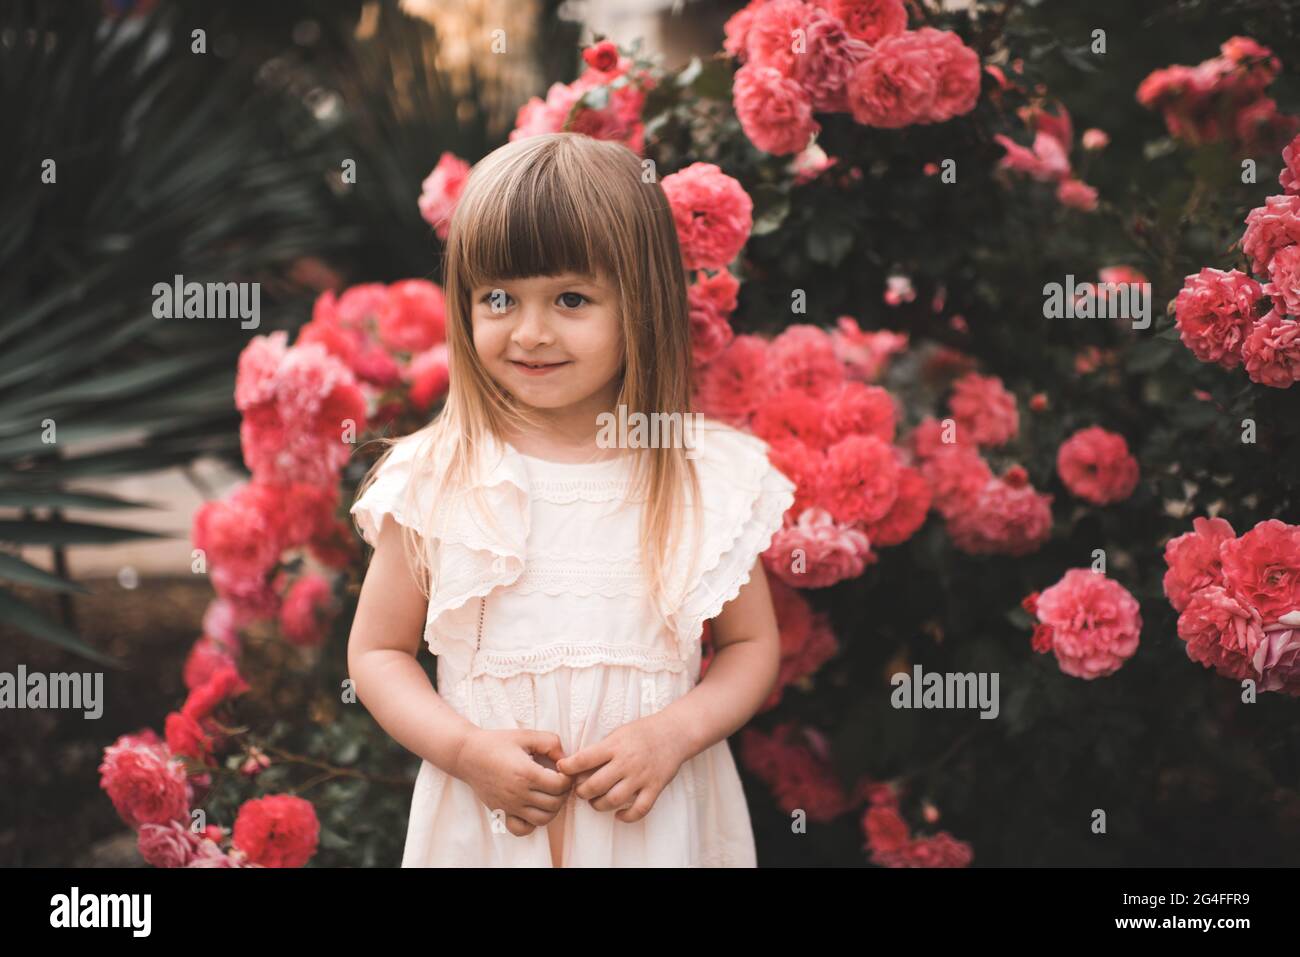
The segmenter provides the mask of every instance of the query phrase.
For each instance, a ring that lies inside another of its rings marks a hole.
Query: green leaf
[[[0,618],[27,634],[63,648],[108,667],[121,668],[121,664],[87,645],[79,636],[45,617],[7,591],[0,589]]]
[[[79,522],[23,520],[0,520],[0,541],[9,542],[25,545],[110,545],[128,541],[165,538],[169,536],[160,533]]]
[[[17,557],[0,551],[0,579],[60,592],[79,593],[89,593],[89,589],[82,585],[56,576],[28,563]]]

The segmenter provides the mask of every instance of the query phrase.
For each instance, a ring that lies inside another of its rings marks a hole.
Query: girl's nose
[[[520,309],[521,318],[512,334],[512,339],[521,349],[530,350],[540,345],[548,344],[553,341],[553,335],[542,315],[543,309]]]

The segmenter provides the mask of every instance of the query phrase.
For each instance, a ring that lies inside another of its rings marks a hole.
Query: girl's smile
[[[515,367],[516,371],[528,376],[544,376],[560,370],[569,364],[568,361],[542,364],[536,363],[527,363],[517,360],[509,360],[511,365]]]

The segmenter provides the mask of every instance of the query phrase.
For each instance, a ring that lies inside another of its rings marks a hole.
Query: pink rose
[[[1040,130],[1035,136],[1032,149],[1019,145],[1003,134],[995,134],[993,139],[1005,149],[1005,154],[999,161],[999,168],[1027,175],[1041,182],[1064,180],[1070,174],[1070,165],[1066,151],[1056,137]]]
[[[1292,317],[1300,317],[1300,245],[1291,245],[1279,249],[1268,263],[1267,272],[1270,281],[1263,286],[1263,292],[1272,297],[1276,311]]]
[[[1300,321],[1282,316],[1277,310],[1273,310],[1253,324],[1242,346],[1242,358],[1248,377],[1254,382],[1274,388],[1287,388],[1293,383],[1300,380]]]
[[[1300,194],[1300,135],[1298,135],[1282,150],[1283,168],[1279,175],[1279,183],[1286,194]]]
[[[1260,615],[1254,608],[1237,600],[1219,586],[1211,585],[1195,592],[1181,613],[1177,623],[1178,637],[1184,641],[1188,657],[1225,677],[1237,680],[1254,676],[1252,658],[1264,639]]]
[[[1244,254],[1251,259],[1253,271],[1258,275],[1266,275],[1268,263],[1279,249],[1300,242],[1300,195],[1287,195],[1268,196],[1264,206],[1253,209],[1246,217],[1246,228],[1241,239],[1241,247]]]
[[[1252,665],[1261,678],[1261,688],[1265,691],[1282,691],[1293,696],[1300,696],[1300,610],[1286,615],[1284,623],[1274,624],[1265,629],[1264,639],[1257,648],[1252,659]]]
[[[663,178],[662,187],[672,208],[686,269],[722,270],[735,258],[748,240],[752,226],[752,200],[739,183],[714,164],[698,162]]]
[[[730,424],[744,426],[760,406],[769,387],[766,372],[768,346],[766,341],[755,335],[736,336],[726,349],[701,370],[697,378],[697,402],[701,411]]]
[[[433,170],[423,181],[421,194],[418,200],[418,206],[422,217],[433,227],[438,238],[445,240],[448,236],[451,218],[469,176],[470,166],[466,161],[449,152],[444,152]]]
[[[796,324],[786,328],[772,340],[768,349],[767,371],[772,392],[787,388],[798,388],[815,397],[827,398],[838,391],[844,378],[844,370],[836,355],[834,342],[828,333],[819,327],[807,324]]]
[[[1233,596],[1257,609],[1266,625],[1274,624],[1284,615],[1300,609],[1300,526],[1293,526],[1276,519],[1261,522],[1239,538],[1224,542],[1220,550],[1226,588]]]
[[[856,66],[847,88],[848,104],[855,120],[865,125],[888,128],[895,128],[929,121],[940,90],[940,79],[937,73],[932,51],[926,43],[917,41],[914,33],[910,32],[884,38]]]
[[[1220,544],[1235,538],[1235,531],[1225,519],[1198,517],[1193,520],[1193,531],[1172,539],[1165,545],[1164,556],[1168,568],[1163,579],[1163,591],[1176,611],[1183,611],[1196,592],[1212,585],[1225,585],[1220,555]]]
[[[1137,484],[1139,472],[1137,460],[1131,455],[1123,436],[1095,426],[1077,431],[1060,446],[1057,457],[1057,470],[1067,489],[1078,497],[1098,505],[1107,505],[1127,499],[1132,493]]]
[[[133,742],[125,737],[106,748],[99,768],[101,788],[106,792],[124,822],[135,828],[148,823],[165,824],[171,821],[183,821],[188,818],[189,806],[185,771],[180,762],[171,759],[164,745]]]
[[[764,553],[765,565],[774,575],[793,587],[804,588],[823,588],[863,574],[870,551],[869,537],[855,526],[840,524],[824,509],[810,508],[803,511],[795,522],[787,515],[785,526],[776,533],[768,550]]]
[[[1098,193],[1095,188],[1075,178],[1069,178],[1061,181],[1058,185],[1056,194],[1059,202],[1064,206],[1086,212],[1094,211],[1098,204]]]
[[[1259,283],[1237,270],[1223,271],[1207,267],[1196,274],[1186,277],[1185,283],[1175,300],[1176,322],[1182,341],[1202,362],[1216,362],[1228,369],[1240,365],[1242,344],[1250,331],[1263,291]]]
[[[959,430],[965,434],[965,438],[981,446],[1002,446],[1018,434],[1019,420],[1015,397],[1004,386],[1001,379],[995,376],[983,376],[972,372],[963,376],[954,383],[949,405]]]
[[[907,26],[907,13],[902,0],[830,0],[826,5],[830,12],[843,23],[849,33],[869,44],[876,44],[887,37],[903,33]]]
[[[805,149],[820,126],[812,115],[812,105],[807,93],[799,83],[784,76],[774,68],[751,61],[735,73],[733,89],[733,104],[737,117],[746,136],[757,148],[773,155],[784,155],[797,153]]]
[[[1050,536],[1052,520],[1050,507],[1052,496],[1038,492],[1020,476],[1009,472],[1009,476],[989,479],[976,495],[965,503],[964,508],[947,517],[947,529],[955,547],[971,555],[997,554],[1021,556],[1037,551]]]
[[[1085,569],[1068,570],[1058,583],[1042,591],[1037,600],[1037,617],[1051,629],[1051,648],[1063,673],[1088,680],[1113,674],[1137,650],[1142,622],[1138,602],[1123,586],[1101,574]]]

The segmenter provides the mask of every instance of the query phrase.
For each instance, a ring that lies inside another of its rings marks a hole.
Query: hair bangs
[[[558,163],[554,151],[542,151],[512,170],[478,198],[481,204],[475,228],[461,234],[462,247],[459,259],[467,290],[490,284],[495,281],[572,273],[593,278],[602,272],[613,278],[621,272],[615,260],[616,237],[610,226],[620,218],[588,184],[576,181],[576,167],[566,175],[566,164]]]

